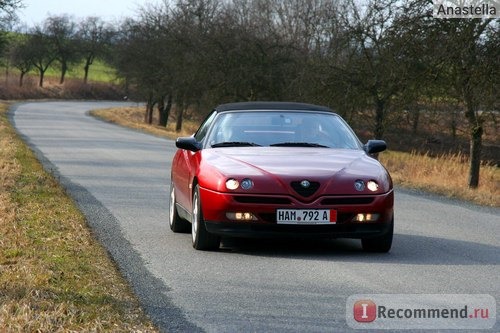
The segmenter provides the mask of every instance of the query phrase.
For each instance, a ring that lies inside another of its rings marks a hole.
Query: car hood
[[[289,188],[289,182],[307,180],[321,183],[322,192],[327,192],[331,194],[361,194],[354,189],[354,181],[358,179],[367,181],[374,180],[378,182],[380,186],[378,192],[383,193],[389,191],[392,186],[389,176],[383,166],[376,160],[368,156],[361,150],[323,148],[299,147],[232,147],[226,148],[205,149],[201,151],[202,155],[200,170],[210,173],[201,179],[214,179],[215,174],[221,175],[216,184],[207,185],[215,190],[226,191],[224,183],[219,180],[231,177],[238,178],[251,178],[255,184],[253,191],[268,193],[280,193]]]

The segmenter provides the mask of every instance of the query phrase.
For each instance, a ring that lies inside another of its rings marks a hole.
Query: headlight
[[[226,181],[226,188],[230,190],[236,190],[239,186],[239,182],[235,179],[231,178]]]
[[[357,191],[363,191],[365,188],[365,184],[363,180],[357,180],[354,182],[354,186]]]
[[[235,190],[239,188],[240,187],[244,190],[248,190],[252,188],[254,184],[252,180],[248,178],[244,178],[240,183],[237,179],[231,178],[230,178],[226,180],[226,188],[230,190]]]
[[[356,190],[361,192],[365,190],[365,188],[373,192],[375,192],[378,190],[379,186],[377,182],[373,180],[371,180],[365,183],[363,180],[359,180],[359,179],[354,182],[354,186]]]
[[[246,178],[241,181],[241,188],[245,190],[251,189],[253,186],[254,185],[252,180],[248,178]]]
[[[371,180],[367,182],[367,187],[370,191],[374,192],[377,191],[379,186],[375,181]]]

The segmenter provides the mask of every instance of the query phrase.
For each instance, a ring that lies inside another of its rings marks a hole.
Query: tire
[[[390,251],[392,244],[393,237],[394,221],[393,217],[390,223],[390,227],[387,233],[379,237],[362,239],[361,241],[363,250],[367,252],[386,253]]]
[[[171,230],[176,233],[185,233],[189,232],[190,228],[190,223],[179,216],[176,205],[175,189],[173,183],[171,183],[170,188],[169,212],[169,225]]]
[[[220,239],[217,235],[209,233],[206,229],[202,213],[201,206],[201,201],[200,196],[199,187],[197,184],[194,189],[193,200],[192,223],[192,243],[193,247],[197,250],[215,250],[219,248],[220,244]]]

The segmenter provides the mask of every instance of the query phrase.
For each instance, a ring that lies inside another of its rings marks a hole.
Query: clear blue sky
[[[21,0],[25,8],[18,10],[18,14],[20,21],[30,26],[34,24],[40,23],[50,15],[58,15],[67,14],[75,16],[75,18],[81,18],[91,16],[98,16],[105,20],[110,22],[121,19],[125,17],[135,17],[138,9],[148,3],[157,3],[159,0]]]

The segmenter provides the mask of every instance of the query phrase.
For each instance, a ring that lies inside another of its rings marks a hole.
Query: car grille
[[[310,185],[306,188],[302,186],[300,181],[292,181],[291,184],[292,188],[300,195],[303,197],[308,197],[312,195],[317,191],[320,186],[320,182],[310,182]]]

